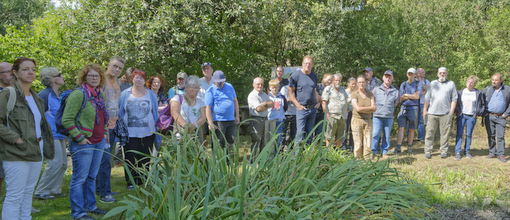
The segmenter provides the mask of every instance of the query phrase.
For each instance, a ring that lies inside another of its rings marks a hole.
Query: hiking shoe
[[[31,207],[31,213],[37,213],[42,212],[40,210],[36,209],[33,207]]]
[[[489,159],[497,157],[493,154],[491,153],[490,153],[489,154],[487,157]]]
[[[393,154],[397,154],[401,153],[401,150],[396,148],[393,149],[393,150],[388,153]]]
[[[106,195],[108,196],[104,196],[100,198],[100,201],[104,203],[112,203],[117,201],[114,197],[113,195]]]
[[[431,159],[431,153],[429,152],[427,152],[426,151],[425,156],[427,159]]]
[[[410,146],[409,148],[408,146],[407,151],[408,154],[412,154],[413,153]]]
[[[461,158],[461,154],[460,153],[456,153],[455,160],[460,160]]]
[[[443,159],[447,158],[447,153],[441,153],[441,158]]]
[[[469,154],[471,153],[466,153],[465,156],[466,158],[470,159],[474,158]]]
[[[88,212],[90,213],[99,215],[103,215],[107,213],[107,211],[105,210],[101,210],[103,209],[96,208],[95,210],[91,211]]]
[[[505,157],[506,156],[499,156],[498,158],[502,163],[503,161],[503,163],[507,161]]]

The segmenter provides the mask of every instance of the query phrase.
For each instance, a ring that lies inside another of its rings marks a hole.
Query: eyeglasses
[[[52,77],[54,78],[61,77],[61,76],[60,72],[58,75]]]
[[[100,75],[87,75],[88,78],[100,78]]]
[[[4,71],[0,72],[0,74],[6,73],[10,73],[12,71],[10,70],[6,70],[8,71]]]

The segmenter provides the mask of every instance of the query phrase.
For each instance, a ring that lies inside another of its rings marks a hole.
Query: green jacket
[[[64,128],[68,131],[71,138],[76,142],[80,142],[84,139],[92,136],[92,132],[96,121],[96,111],[93,105],[90,100],[86,103],[85,107],[82,111],[77,125],[75,123],[77,114],[80,109],[82,105],[84,96],[81,90],[75,89],[69,96],[66,100],[66,105],[62,117],[62,124]],[[108,128],[105,120],[105,137],[108,133]],[[101,91],[101,95],[104,101],[104,95]]]
[[[10,114],[9,118],[6,117],[6,110],[10,92],[7,88],[0,92],[0,158],[5,161],[25,161],[36,162],[42,160],[38,138],[36,136],[34,116],[25,98],[25,96],[19,84],[15,81],[13,85],[16,92],[16,100],[13,111]],[[41,124],[40,124],[43,143],[44,143],[43,150],[44,157],[48,159],[53,159],[54,155],[54,142],[50,126],[47,122],[44,112],[44,101],[38,96],[36,92],[31,89],[29,90],[36,103],[41,115]],[[18,144],[14,143],[21,137],[25,143]],[[6,127],[6,120],[9,120],[10,129]]]

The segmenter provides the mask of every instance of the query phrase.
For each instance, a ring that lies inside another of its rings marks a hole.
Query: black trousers
[[[144,173],[137,171],[141,168],[148,172],[149,168],[150,158],[149,158],[142,154],[150,155],[150,150],[153,146],[155,138],[155,134],[142,138],[138,138],[130,137],[128,143],[124,146],[125,156],[125,162],[128,166],[128,170],[124,170],[127,185],[132,185],[129,179],[128,171],[133,177],[136,185],[142,185],[143,182],[141,177]]]

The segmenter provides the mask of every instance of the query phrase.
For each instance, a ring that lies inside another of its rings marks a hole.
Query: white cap
[[[412,68],[409,68],[406,73],[412,72],[410,73],[416,74],[416,69]]]

